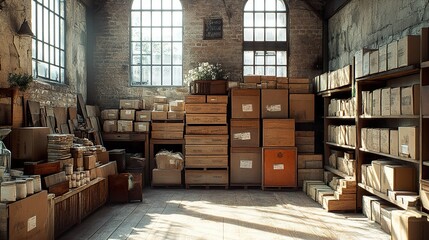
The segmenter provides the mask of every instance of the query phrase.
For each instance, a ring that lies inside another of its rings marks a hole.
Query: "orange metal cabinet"
[[[297,187],[297,147],[283,147],[281,148],[263,148],[263,187]]]

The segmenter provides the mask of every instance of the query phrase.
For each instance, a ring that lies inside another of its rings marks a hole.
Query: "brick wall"
[[[150,105],[150,97],[154,95],[164,95],[172,99],[183,99],[188,92],[187,87],[170,87],[164,88],[142,87],[129,87],[129,16],[132,0],[107,0],[103,8],[95,15],[94,36],[92,42],[94,48],[92,66],[88,83],[88,99],[90,103],[99,105],[103,108],[116,108],[120,98],[145,98]],[[196,0],[182,0],[184,15],[183,72],[185,73],[199,62],[206,61],[222,64],[226,70],[231,73],[231,80],[242,80],[242,26],[243,10],[246,0],[208,0],[204,1]],[[322,54],[322,22],[302,0],[289,0],[290,18],[290,48],[289,77],[312,77],[321,72],[314,70],[314,63]],[[223,21],[223,40],[203,40],[203,21],[204,17],[221,17]]]
[[[352,63],[354,55],[358,50],[365,47],[378,49],[378,47],[399,39],[404,36],[413,34],[418,35],[422,27],[429,26],[429,2],[425,0],[394,1],[390,0],[353,0],[329,20],[329,49],[330,69],[334,70]]]

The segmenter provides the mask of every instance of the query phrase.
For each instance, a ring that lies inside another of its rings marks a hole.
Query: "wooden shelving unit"
[[[418,119],[421,117],[418,115],[398,115],[380,116],[364,116],[362,115],[358,117],[361,119],[394,119]]]
[[[420,89],[421,93],[420,110],[420,144],[421,148],[420,153],[420,173],[419,177],[420,183],[420,198],[422,202],[423,211],[429,212],[429,148],[427,147],[429,144],[429,134],[427,134],[429,131],[429,105],[428,100],[429,80],[429,28],[422,28],[421,35],[421,50]]]
[[[393,204],[400,208],[405,209],[405,210],[410,208],[409,207],[398,201],[394,200],[390,198],[385,194],[376,190],[371,187],[365,185],[361,183],[358,183],[358,185],[359,187],[367,192],[372,194]]]
[[[399,160],[412,163],[416,163],[417,164],[421,162],[418,160],[404,157],[392,155],[384,153],[378,152],[373,151],[361,148],[359,150],[362,152],[364,152],[373,154],[389,158],[397,160]]]
[[[355,150],[356,148],[357,147],[351,146],[338,144],[330,142],[325,142],[327,145],[337,147],[351,150]]]
[[[337,169],[327,165],[326,166],[325,164],[324,169],[333,173],[336,175],[337,175],[346,179],[353,179],[353,177],[348,175],[347,174],[342,172]]]

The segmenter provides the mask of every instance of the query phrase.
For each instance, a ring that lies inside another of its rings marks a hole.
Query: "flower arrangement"
[[[218,63],[214,65],[207,62],[202,62],[204,63],[199,63],[199,66],[195,68],[188,71],[188,74],[185,75],[185,79],[187,82],[191,82],[197,80],[227,80],[229,76],[229,73],[226,73],[222,68],[221,64]]]
[[[10,87],[18,87],[20,91],[26,91],[33,80],[33,77],[30,75],[26,74],[22,74],[10,73],[8,77],[8,81],[10,85]]]

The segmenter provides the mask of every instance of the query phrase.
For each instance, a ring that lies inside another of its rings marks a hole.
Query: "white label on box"
[[[30,218],[29,218],[27,222],[27,232],[29,232],[37,227],[37,218],[38,217],[34,216]]]
[[[124,105],[127,106],[131,106],[131,103],[129,102],[125,102]]]
[[[242,112],[253,112],[253,105],[251,104],[242,104]]]
[[[113,113],[109,113],[108,116],[110,117],[114,117],[116,115]]]
[[[252,160],[240,160],[240,168],[248,169],[252,169]]]
[[[409,151],[409,146],[407,145],[401,145],[401,153],[404,154],[409,155],[410,154]]]
[[[249,132],[245,132],[243,133],[238,133],[234,134],[234,140],[251,140],[251,133]]]
[[[147,117],[147,115],[140,115],[140,119],[146,119]]]
[[[284,170],[284,164],[273,164],[273,169],[276,170]]]
[[[156,105],[156,110],[159,111],[163,111],[164,108],[163,105]]]
[[[177,162],[173,159],[170,159],[169,162],[171,165],[175,165],[176,163]]]
[[[127,115],[131,115],[132,113],[132,111],[130,110],[126,110],[125,113]]]
[[[138,129],[141,131],[147,131],[146,125],[140,124],[142,125],[138,125]]]
[[[178,102],[176,101],[172,101],[171,103],[170,101],[170,106],[177,107],[178,106]]]
[[[268,105],[266,106],[266,110],[269,112],[280,112],[281,110],[281,105],[279,104],[277,105]]]

